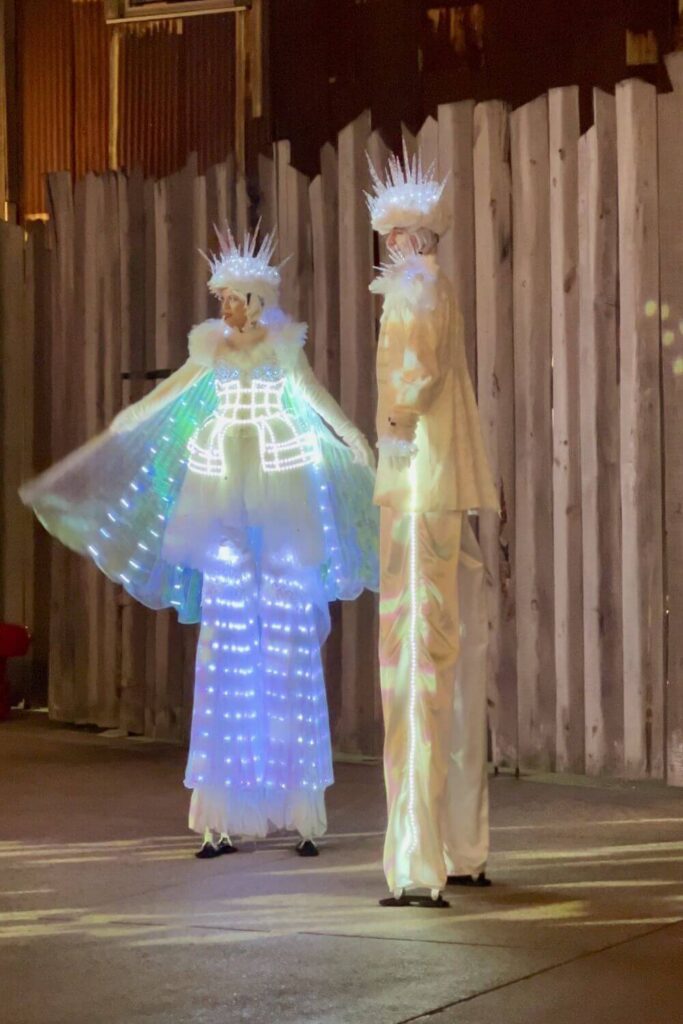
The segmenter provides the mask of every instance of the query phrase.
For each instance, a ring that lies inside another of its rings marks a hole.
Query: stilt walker
[[[447,884],[487,884],[485,869],[488,851],[488,802],[486,748],[486,620],[483,558],[467,514],[499,503],[484,449],[477,407],[466,364],[462,320],[451,285],[437,265],[436,245],[448,222],[443,183],[404,152],[403,162],[392,156],[385,181],[372,169],[374,189],[368,200],[374,229],[387,237],[389,261],[370,288],[384,297],[377,356],[379,461],[374,501],[381,507],[380,572],[380,668],[385,731],[384,763],[388,805],[388,823],[384,854],[385,875],[392,895],[382,905],[448,906],[441,894]]]
[[[326,831],[325,789],[334,781],[321,649],[329,630],[329,601],[356,598],[364,588],[377,589],[376,514],[372,504],[374,459],[364,437],[316,380],[303,352],[307,326],[291,322],[278,307],[279,269],[271,264],[274,240],[249,238],[239,247],[229,232],[218,235],[222,251],[211,260],[210,290],[221,300],[222,317],[196,326],[189,335],[189,360],[149,395],[120,413],[106,432],[25,487],[21,494],[49,531],[74,550],[90,557],[101,570],[149,608],[175,607],[181,622],[202,621],[197,654],[191,742],[184,784],[192,790],[189,824],[205,840],[197,856],[208,858],[235,850],[231,836],[260,837],[277,828],[298,831],[300,855],[317,855],[315,839]]]

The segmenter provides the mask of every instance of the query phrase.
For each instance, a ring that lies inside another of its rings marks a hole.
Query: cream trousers
[[[488,628],[484,587],[484,567],[481,552],[467,517],[459,512],[408,515],[381,508],[380,657],[382,699],[385,728],[384,766],[388,806],[388,822],[384,851],[384,869],[390,891],[415,888],[443,889],[448,874],[475,874],[484,869],[488,853],[488,830],[486,653]]]

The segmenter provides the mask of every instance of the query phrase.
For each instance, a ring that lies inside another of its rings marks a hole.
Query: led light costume
[[[462,321],[451,284],[440,270],[432,250],[448,222],[443,183],[404,152],[403,162],[392,156],[385,180],[371,166],[374,188],[368,200],[374,229],[388,237],[389,259],[370,289],[384,297],[377,356],[379,460],[374,501],[381,507],[380,572],[380,664],[385,733],[384,763],[388,805],[388,824],[384,854],[385,875],[393,895],[384,905],[403,905],[424,888],[435,905],[446,905],[440,895],[448,880],[482,879],[488,852],[488,801],[486,771],[486,619],[483,558],[466,513],[482,508],[497,508],[497,495],[485,453],[474,394],[467,370]]]
[[[250,317],[240,332],[220,319],[207,321],[191,330],[188,361],[150,394],[118,415],[107,431],[24,488],[22,494],[49,531],[74,550],[90,556],[100,569],[151,608],[175,607],[182,623],[200,622],[191,741],[184,785],[191,789],[190,828],[205,834],[262,836],[273,829],[293,829],[309,840],[326,832],[325,789],[333,780],[321,647],[329,631],[328,602],[354,598],[365,588],[377,589],[376,512],[372,507],[373,459],[365,439],[316,380],[303,353],[306,325],[291,322],[277,306],[280,270],[271,264],[273,240],[267,237],[259,248],[254,237],[238,247],[228,232],[212,265],[210,287],[218,296],[238,296]]]

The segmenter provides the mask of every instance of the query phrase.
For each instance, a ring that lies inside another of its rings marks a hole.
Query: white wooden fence
[[[490,571],[491,721],[495,762],[503,765],[667,780],[683,785],[683,126],[683,53],[667,59],[674,92],[660,95],[639,80],[624,81],[611,96],[596,90],[594,126],[580,136],[577,88],[556,89],[514,112],[498,102],[443,105],[414,140],[449,178],[455,223],[440,245],[440,260],[454,281],[465,318],[468,359],[477,387],[487,446],[499,481],[504,517],[484,516],[479,529]],[[161,737],[183,737],[189,720],[194,635],[170,617],[141,610],[71,555],[35,537],[17,506],[14,487],[33,459],[41,467],[105,424],[121,401],[139,393],[143,372],[175,366],[184,356],[186,331],[209,310],[204,267],[194,253],[209,242],[208,224],[229,215],[240,228],[247,222],[245,191],[226,164],[199,178],[192,166],[159,183],[109,176],[72,184],[63,174],[49,179],[51,223],[24,242],[17,227],[2,226],[4,404],[3,595],[5,614],[49,627],[51,706],[56,717],[112,725]],[[368,185],[365,149],[381,164],[387,150],[364,113],[321,152],[321,174],[310,182],[290,165],[288,142],[280,142],[259,167],[264,222],[279,227],[282,254],[294,253],[284,272],[284,305],[312,325],[311,357],[318,375],[365,431],[373,433],[376,308],[367,287],[377,256],[361,191]],[[381,750],[381,717],[375,656],[376,602],[368,597],[339,611],[327,654],[330,701],[338,749],[375,755]],[[139,375],[121,390],[121,370]]]

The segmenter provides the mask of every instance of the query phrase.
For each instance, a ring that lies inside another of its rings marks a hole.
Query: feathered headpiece
[[[238,245],[228,225],[223,231],[214,226],[220,249],[218,255],[202,253],[212,269],[212,275],[208,283],[209,288],[215,295],[228,288],[245,294],[250,293],[259,295],[266,306],[277,304],[281,277],[280,269],[282,265],[270,265],[277,244],[275,232],[264,235],[260,243],[258,238],[260,225],[260,221],[253,234],[247,233],[242,243]]]
[[[368,158],[374,194],[365,193],[372,220],[372,228],[382,234],[387,234],[394,228],[414,229],[426,228],[441,236],[447,228],[450,219],[444,194],[447,178],[440,182],[436,178],[436,172],[434,163],[424,172],[421,153],[410,159],[404,140],[403,147],[403,161],[395,154],[389,158],[385,181],[380,177],[368,154]]]

